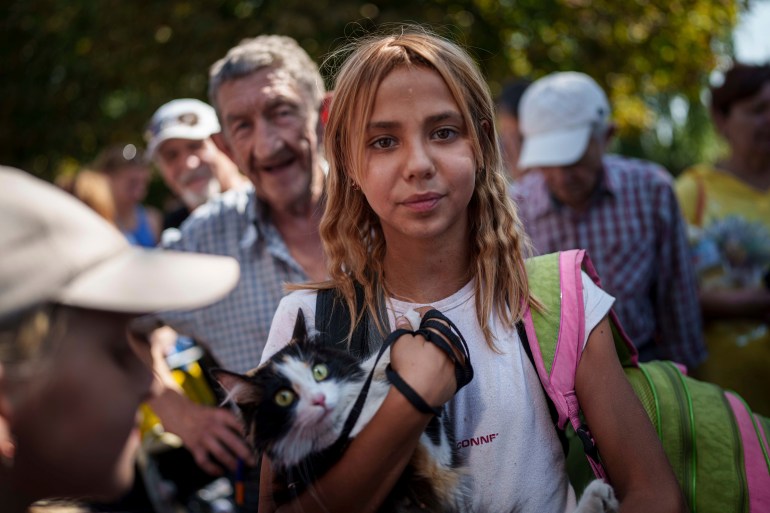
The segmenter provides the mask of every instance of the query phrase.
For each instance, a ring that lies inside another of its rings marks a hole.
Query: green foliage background
[[[675,172],[697,160],[712,158],[718,148],[700,97],[710,73],[730,54],[730,34],[740,11],[749,7],[748,0],[398,0],[365,3],[345,0],[8,0],[0,5],[0,116],[0,163],[17,166],[49,179],[85,164],[106,144],[117,142],[143,144],[142,133],[151,114],[160,104],[179,96],[205,99],[208,67],[238,41],[264,32],[293,35],[318,62],[351,36],[384,23],[407,21],[431,24],[470,47],[488,77],[493,93],[510,76],[536,78],[554,70],[584,70],[608,90],[621,131],[620,150],[658,160]]]

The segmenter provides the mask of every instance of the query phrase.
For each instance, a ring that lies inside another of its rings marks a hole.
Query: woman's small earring
[[[360,190],[360,186],[354,181],[351,181],[351,187],[354,191],[358,191]]]

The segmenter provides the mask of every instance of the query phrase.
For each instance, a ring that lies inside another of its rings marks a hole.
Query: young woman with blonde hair
[[[564,456],[536,373],[522,348],[515,326],[527,308],[539,306],[530,294],[524,264],[528,244],[507,189],[494,123],[494,107],[486,82],[468,53],[457,45],[422,28],[409,26],[356,42],[338,74],[325,139],[329,167],[326,207],[320,230],[328,256],[330,281],[296,291],[284,298],[274,318],[263,361],[289,342],[297,311],[302,308],[312,331],[317,289],[336,288],[352,312],[350,321],[385,310],[388,324],[378,326],[383,334],[410,324],[403,318],[409,311],[433,307],[452,320],[467,341],[475,378],[456,393],[455,368],[446,354],[420,336],[404,335],[391,347],[391,366],[431,407],[446,404],[457,442],[458,455],[468,469],[469,511],[570,511],[576,500],[566,475]],[[606,315],[613,299],[595,286],[586,285],[587,341],[577,375],[577,392],[624,511],[680,511],[684,507],[680,491],[653,429],[624,376],[616,356]],[[263,460],[261,511],[372,511],[378,509],[408,462],[431,416],[420,412],[394,386],[371,421],[351,443],[340,460],[307,491],[288,504],[275,504],[273,491],[287,485],[276,481],[269,458]],[[364,290],[364,313],[356,308],[356,283]]]

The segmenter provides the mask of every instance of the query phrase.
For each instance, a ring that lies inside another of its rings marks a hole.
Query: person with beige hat
[[[515,197],[527,231],[537,252],[546,253],[577,248],[587,249],[603,280],[604,289],[617,299],[615,308],[627,332],[639,350],[641,361],[663,357],[694,367],[706,357],[694,272],[691,265],[684,224],[672,185],[672,177],[663,167],[651,162],[606,153],[614,132],[609,101],[600,86],[588,75],[576,72],[560,72],[541,78],[528,87],[522,98],[519,110],[521,130],[524,138],[519,159],[519,168],[533,170],[518,182]]]
[[[128,326],[137,315],[166,310],[197,308],[220,299],[234,287],[240,274],[236,261],[227,257],[142,249],[130,245],[118,230],[69,194],[22,171],[0,166],[0,502],[4,513],[23,512],[36,500],[54,497],[88,497],[113,498],[123,493],[133,480],[134,455],[139,443],[136,427],[136,407],[150,396],[152,377],[146,362],[139,359],[132,344],[142,343],[128,338]]]

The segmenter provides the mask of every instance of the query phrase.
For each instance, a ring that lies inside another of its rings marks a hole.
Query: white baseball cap
[[[131,246],[119,231],[80,201],[54,186],[18,169],[0,166],[0,320],[38,304],[49,302],[100,310],[140,314],[166,310],[187,309],[204,306],[224,297],[238,283],[239,267],[236,261],[229,257],[177,252]]]
[[[527,88],[522,97],[519,112],[520,127],[524,140],[518,163],[519,168],[526,169],[536,167],[569,165],[578,161],[585,152],[592,133],[597,124],[607,122],[611,112],[607,96],[598,84],[588,75],[577,72],[559,72],[547,76],[535,82]]]
[[[161,106],[153,115],[145,133],[145,139],[147,143],[147,153],[149,158],[153,158],[156,150],[163,141],[173,138],[196,140],[203,140],[221,131],[215,110],[209,105],[199,100],[186,98],[173,100]]]

